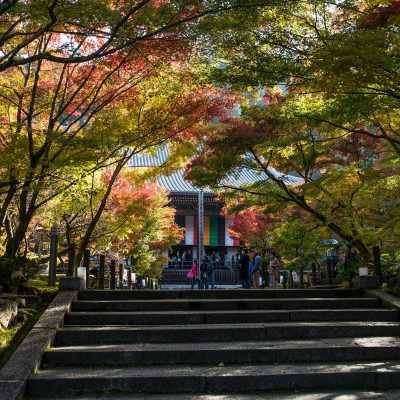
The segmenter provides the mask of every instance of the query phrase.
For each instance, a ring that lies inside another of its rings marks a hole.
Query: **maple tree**
[[[290,120],[274,115],[276,107],[271,104],[267,107],[250,107],[247,116],[244,111],[241,119],[235,119],[219,126],[218,133],[208,137],[201,152],[189,167],[188,176],[199,185],[210,186],[221,189],[228,198],[239,197],[248,206],[261,206],[264,212],[275,214],[294,206],[308,214],[311,219],[327,227],[334,233],[354,246],[365,261],[370,259],[370,246],[393,234],[391,230],[395,208],[387,208],[387,198],[388,194],[398,204],[398,180],[393,180],[393,175],[384,173],[377,163],[370,166],[365,156],[368,149],[378,150],[377,144],[365,141],[363,136],[343,139],[327,137],[326,132],[320,133],[301,123],[296,125]],[[261,174],[260,180],[239,186],[234,179],[235,173],[244,168],[249,169],[257,174]],[[280,110],[280,101],[275,105]],[[371,208],[371,197],[375,202]],[[297,175],[295,177],[283,173]]]
[[[112,224],[119,227],[113,233],[110,241],[105,236],[99,244],[103,248],[112,252],[117,259],[130,257],[134,262],[135,271],[139,274],[155,278],[160,277],[163,266],[167,259],[164,255],[172,245],[179,242],[183,237],[183,231],[174,221],[175,209],[166,205],[169,201],[167,193],[157,187],[156,183],[151,184],[147,183],[133,191],[129,179],[119,179],[114,186],[105,212],[102,218],[107,225]],[[126,222],[120,223],[121,218]]]
[[[70,1],[64,0],[47,0],[29,1],[7,0],[0,3],[0,15],[3,27],[0,37],[0,45],[2,52],[0,59],[0,72],[12,67],[25,65],[34,62],[45,60],[58,63],[82,63],[99,59],[112,55],[122,58],[132,50],[145,53],[149,44],[175,43],[185,39],[196,37],[196,22],[210,23],[207,18],[220,13],[256,7],[274,5],[280,2],[272,0],[231,0],[223,2],[216,0],[201,1],[197,0],[135,0],[119,1],[85,0]],[[44,48],[38,47],[36,51],[31,52],[30,47],[49,38],[52,40],[52,46]]]
[[[309,218],[306,212],[289,205],[279,212],[275,211],[274,214],[265,214],[260,204],[254,205],[248,196],[238,199],[228,193],[223,193],[222,196],[226,199],[225,216],[233,221],[229,229],[230,236],[249,248],[256,249],[262,256],[273,250],[279,254],[283,265],[287,267],[296,268],[300,266],[309,267],[312,262],[320,260],[329,248],[326,244],[327,240],[331,238],[331,232],[319,222]]]
[[[262,214],[275,216],[283,221],[275,226],[276,236],[294,243],[316,225],[316,232],[326,232],[324,227],[354,246],[364,260],[369,260],[371,245],[392,246],[399,234],[399,95],[398,90],[399,2],[395,0],[301,1],[186,0],[88,1],[43,0],[30,2],[8,0],[1,3],[0,12],[4,29],[0,34],[0,98],[0,250],[3,255],[14,259],[36,217],[63,195],[73,196],[78,188],[84,190],[82,209],[71,223],[77,223],[90,203],[91,216],[81,228],[77,264],[84,250],[95,238],[110,204],[114,204],[113,190],[133,153],[152,151],[167,142],[177,149],[182,145],[194,148],[196,138],[202,150],[193,162],[188,176],[199,184],[222,188],[227,202],[239,198],[248,215],[249,224]],[[233,176],[242,168],[249,168],[261,177],[259,181],[238,187]],[[230,114],[238,92],[242,92],[240,118],[226,118],[226,108]],[[177,150],[167,162],[169,171],[186,150]],[[98,181],[106,169],[111,170],[108,182]],[[235,96],[226,97],[226,87],[236,90]],[[250,232],[258,230],[253,224],[245,241],[251,241]],[[94,184],[99,185],[99,193],[91,193]],[[147,171],[147,177],[154,178],[155,171]],[[301,215],[301,224],[291,215]],[[205,130],[198,127],[212,121]]]
[[[167,251],[171,245],[180,240],[182,236],[182,230],[174,222],[175,210],[167,205],[169,201],[166,192],[157,188],[155,183],[143,182],[143,177],[127,169],[120,173],[112,186],[111,192],[107,199],[106,205],[91,234],[89,242],[86,248],[91,248],[93,252],[106,252],[109,257],[118,260],[131,258],[135,260],[135,271],[146,276],[159,277],[164,260],[163,253]],[[67,191],[63,198],[58,197],[41,209],[40,225],[48,230],[56,221],[59,225],[59,235],[66,238],[65,244],[81,242],[92,222],[94,213],[103,199],[104,194],[107,190],[113,171],[107,170],[95,174],[84,181],[80,181],[78,198],[76,192],[77,188]]]
[[[292,208],[286,213],[281,218],[271,233],[272,239],[271,243],[281,256],[284,261],[284,266],[297,269],[301,266],[305,268],[309,268],[312,262],[319,262],[323,257],[325,253],[329,250],[329,246],[326,246],[326,241],[332,237],[332,233],[328,229],[318,222],[308,217],[303,211]]]
[[[233,210],[233,204],[227,205],[225,217],[231,220],[232,224],[229,228],[229,233],[232,238],[237,240],[249,248],[254,248],[261,252],[264,255],[267,248],[271,247],[271,239],[272,241],[271,233],[273,229],[273,219],[271,216],[263,214],[260,210],[254,207],[245,208],[244,210],[234,213]]]
[[[398,32],[399,2],[353,1],[339,2],[317,1],[299,4],[283,5],[279,15],[270,10],[262,9],[257,20],[244,18],[237,22],[236,29],[226,23],[227,39],[222,45],[217,32],[207,38],[215,54],[210,63],[210,79],[219,84],[229,84],[246,91],[242,101],[240,117],[222,122],[204,143],[203,151],[193,163],[188,175],[199,184],[209,184],[223,189],[229,198],[237,196],[248,201],[247,206],[262,206],[267,212],[276,213],[294,206],[308,214],[311,219],[327,227],[334,233],[355,247],[364,261],[370,261],[370,247],[375,244],[387,246],[397,233],[399,217],[396,209],[398,202],[399,121],[398,116]],[[256,183],[238,187],[231,177],[242,168],[247,168],[265,177]],[[277,171],[297,176],[294,181]]]
[[[117,71],[125,63],[121,62],[113,64],[54,67],[40,62],[36,65],[30,65],[28,69],[17,69],[3,74],[1,83],[2,109],[4,117],[1,122],[3,140],[1,149],[2,155],[1,177],[4,190],[2,198],[0,217],[2,231],[6,230],[7,238],[5,254],[11,256],[16,253],[30,220],[38,208],[54,196],[62,192],[63,188],[75,183],[74,169],[94,160],[97,152],[98,162],[93,164],[104,165],[107,161],[107,154],[113,151],[109,143],[102,146],[95,138],[95,132],[89,128],[94,116],[124,93],[134,93],[137,82],[146,66],[137,69],[133,67],[124,77],[116,79]],[[18,212],[12,220],[9,216],[14,207]],[[46,188],[46,198],[40,197]]]
[[[122,98],[120,102],[113,102],[113,107],[103,108],[102,113],[91,119],[90,128],[86,122],[77,126],[74,118],[70,123],[76,126],[78,132],[67,134],[65,128],[60,134],[60,141],[54,140],[53,134],[47,143],[50,154],[54,154],[51,165],[47,154],[40,159],[38,173],[32,174],[32,167],[28,169],[27,188],[34,187],[37,192],[37,197],[29,196],[30,213],[26,215],[26,220],[17,220],[17,228],[22,225],[26,228],[27,222],[40,207],[69,187],[76,185],[76,181],[96,170],[103,168],[110,164],[116,166],[103,200],[94,216],[92,226],[82,241],[82,251],[88,243],[91,232],[100,217],[115,180],[132,155],[173,139],[179,141],[185,136],[189,137],[196,124],[223,112],[225,103],[223,97],[215,96],[213,91],[191,85],[188,79],[183,79],[179,84],[171,69],[161,83],[155,78],[148,81],[147,86],[143,83],[142,92]],[[5,195],[3,207],[9,213],[12,200]],[[27,192],[15,190],[15,196],[20,199],[22,195],[28,197]],[[18,243],[23,233],[10,239]],[[46,163],[46,173],[41,173]],[[57,161],[58,156],[61,160],[61,166]],[[26,173],[22,163],[22,173]],[[178,78],[185,78],[181,73]],[[83,131],[82,125],[88,127]],[[110,131],[118,134],[110,135]],[[82,136],[74,135],[81,132]],[[18,250],[16,245],[13,251]],[[54,171],[58,171],[56,177]],[[67,161],[66,166],[62,165]],[[66,140],[61,139],[66,136]]]
[[[98,138],[99,125],[96,121],[115,121],[109,110],[124,109],[123,102],[130,98],[138,109],[139,105],[134,99],[146,90],[153,96],[151,88],[138,88],[149,77],[167,78],[161,71],[169,65],[181,66],[188,61],[199,31],[206,29],[213,15],[225,11],[234,13],[238,10],[274,5],[274,1],[243,2],[193,1],[170,2],[166,1],[93,2],[79,1],[73,3],[55,0],[35,2],[2,2],[0,10],[5,29],[0,38],[1,53],[0,68],[3,72],[0,95],[4,101],[1,107],[1,126],[2,152],[1,181],[0,234],[4,240],[4,255],[14,257],[33,217],[37,210],[76,182],[78,178],[116,162],[115,177],[128,161],[133,149],[120,153],[121,148],[127,149],[137,138],[141,144],[135,151],[145,150],[150,145],[142,137],[130,138],[114,132]],[[212,90],[208,95],[210,101],[206,101],[206,87],[196,89],[188,84],[191,74],[187,71],[179,76],[193,91],[191,100],[187,94],[188,103],[180,101],[188,106],[181,112],[196,114],[197,122],[204,117],[206,106],[200,111],[200,96],[206,104],[214,103]],[[172,119],[155,129],[155,123],[149,131],[156,137],[167,124],[175,135],[182,127]],[[119,114],[119,120],[127,116],[126,110],[133,104],[125,104],[125,112]],[[93,221],[93,229],[104,205],[104,201]],[[13,163],[16,152],[21,156],[18,163]],[[165,83],[167,94],[175,88]],[[84,246],[89,239],[89,235],[82,241]],[[152,145],[160,144],[156,140]]]
[[[185,62],[187,48],[179,43],[149,47],[146,58],[136,52],[122,59],[112,57],[87,64],[55,65],[42,60],[32,64],[26,69],[20,68],[11,69],[3,74],[0,86],[2,99],[2,147],[1,183],[2,187],[0,213],[0,233],[4,241],[4,255],[12,259],[17,252],[33,217],[41,207],[88,175],[114,164],[114,173],[103,201],[99,206],[78,253],[79,259],[104,208],[113,183],[132,155],[173,139],[180,140],[193,134],[196,125],[223,112],[226,102],[222,94],[208,86],[196,84]],[[181,62],[175,62],[180,54]]]
[[[399,127],[398,58],[399,40],[398,23],[400,11],[398,1],[355,0],[346,2],[318,1],[303,3],[283,4],[279,14],[270,9],[263,9],[256,20],[244,17],[232,28],[233,21],[226,25],[226,32],[214,33],[205,39],[210,43],[215,54],[210,64],[214,81],[232,84],[245,89],[249,87],[273,87],[278,84],[285,87],[287,106],[284,111],[290,116],[319,125],[323,129],[340,129],[342,135],[355,133],[386,142],[391,150],[399,156]],[[226,41],[220,41],[225,33]]]

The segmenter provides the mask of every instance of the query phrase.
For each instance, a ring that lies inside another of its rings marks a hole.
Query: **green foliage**
[[[181,165],[191,150],[199,145],[202,150],[187,174],[199,186],[211,186],[221,190],[233,213],[255,206],[260,213],[277,215],[281,222],[274,228],[275,240],[291,264],[316,256],[316,237],[334,235],[353,245],[365,262],[370,262],[370,247],[379,244],[387,253],[395,254],[399,236],[400,175],[399,58],[398,3],[393,1],[362,0],[330,1],[192,1],[111,2],[103,0],[56,1],[53,8],[47,1],[2,3],[3,22],[9,29],[2,38],[0,90],[0,252],[12,258],[22,249],[21,244],[43,227],[63,220],[67,241],[79,239],[84,247],[89,243],[110,243],[112,229],[118,240],[123,241],[140,231],[147,232],[148,237],[137,239],[130,253],[142,263],[141,268],[154,274],[161,260],[152,247],[161,240],[149,225],[159,215],[154,207],[150,212],[136,202],[116,213],[108,199],[111,192],[102,181],[102,171],[113,165],[117,176],[129,159],[128,151],[152,153],[159,146],[175,138],[173,155],[163,168],[169,172]],[[232,101],[226,101],[217,87],[236,89],[235,97],[240,103],[231,119],[221,118],[223,108],[234,108]],[[252,184],[238,185],[238,170],[251,169],[260,179]],[[163,171],[146,170],[134,177],[133,187]],[[158,247],[164,250],[173,239],[169,237]],[[136,216],[135,230],[129,227],[132,216]],[[281,172],[295,176],[291,183]],[[204,127],[215,116],[214,124]]]
[[[297,216],[292,216],[279,222],[277,227],[272,232],[273,239],[272,243],[274,247],[278,249],[285,262],[285,267],[298,269],[301,266],[309,269],[312,262],[321,258],[329,248],[323,245],[323,240],[329,238],[329,231],[314,223],[308,223]]]
[[[29,279],[28,281],[24,282],[24,288],[28,288],[39,294],[46,293],[55,293],[58,291],[57,282],[55,287],[52,287],[48,286],[48,282],[47,281],[48,277],[46,274],[45,279],[46,280],[36,279]],[[59,277],[58,275],[57,278]]]
[[[382,254],[382,272],[384,277],[384,281],[388,283],[388,287],[393,287],[400,284],[400,253],[398,249],[395,249],[398,251],[393,251]]]
[[[235,22],[221,23],[221,30],[206,37],[215,54],[209,62],[208,79],[222,85],[229,84],[244,92],[240,117],[215,127],[215,131],[205,142],[202,152],[192,164],[188,176],[200,185],[218,187],[228,199],[240,198],[239,207],[260,207],[263,212],[279,215],[282,220],[281,227],[277,230],[283,247],[296,248],[297,230],[320,224],[345,241],[353,244],[365,262],[371,261],[370,247],[377,244],[388,250],[395,248],[399,230],[399,174],[398,167],[400,152],[399,130],[398,55],[399,41],[396,5],[369,1],[350,1],[333,4],[323,1],[283,3],[276,8],[261,8]],[[266,178],[252,185],[236,185],[234,172],[242,167],[263,174]],[[277,176],[271,168],[303,179],[302,183],[291,184]],[[301,214],[298,224],[287,224],[285,215],[294,211]]]
[[[36,276],[40,268],[40,264],[37,257],[32,258],[22,257],[17,257],[16,259],[12,259],[0,258],[0,284],[4,286],[5,289],[10,289],[11,286],[18,286],[22,283]]]

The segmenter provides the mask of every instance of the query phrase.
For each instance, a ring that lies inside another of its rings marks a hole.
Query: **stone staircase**
[[[27,391],[29,397],[51,398],[81,396],[122,396],[128,394],[194,394],[193,398],[204,393],[260,393],[274,391],[350,389],[383,390],[400,387],[400,324],[399,311],[381,308],[379,299],[360,297],[357,291],[326,289],[306,289],[301,290],[127,291],[82,291],[65,318],[65,325],[58,331],[52,348],[45,352],[40,369],[29,381]]]

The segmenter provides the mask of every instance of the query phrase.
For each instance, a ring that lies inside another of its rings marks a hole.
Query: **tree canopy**
[[[233,30],[229,24],[223,34],[230,33],[223,45],[218,33],[210,37],[215,55],[209,62],[208,78],[220,86],[229,84],[243,92],[240,116],[221,121],[213,134],[203,138],[203,149],[192,163],[187,176],[199,184],[220,188],[228,198],[237,198],[249,207],[258,206],[267,213],[276,213],[293,207],[304,212],[308,221],[322,224],[334,234],[355,246],[364,261],[370,260],[371,245],[390,245],[398,232],[398,218],[396,208],[398,203],[399,119],[398,77],[399,17],[399,5],[397,1],[378,2],[372,1],[312,1],[283,5],[279,14],[270,9],[263,9],[256,21],[243,17]],[[266,177],[251,185],[237,187],[227,184],[225,177],[242,168],[248,168]],[[276,170],[302,178],[296,184],[276,174]]]
[[[311,254],[314,237],[333,235],[354,246],[363,261],[369,262],[374,244],[391,250],[399,236],[399,159],[400,155],[399,106],[399,35],[400,3],[395,0],[315,0],[309,1],[247,0],[144,0],[122,1],[53,0],[27,1],[10,0],[1,2],[0,67],[0,253],[11,260],[26,252],[26,243],[42,214],[49,225],[62,218],[64,234],[78,241],[77,266],[87,245],[101,243],[100,236],[111,243],[110,250],[119,253],[121,243],[136,254],[150,254],[155,242],[162,248],[180,235],[172,223],[165,193],[157,193],[152,185],[157,174],[168,173],[187,163],[192,154],[196,154],[187,168],[187,177],[200,186],[212,186],[221,192],[232,218],[247,221],[248,236],[236,229],[240,237],[264,247],[272,235],[280,246],[296,248],[295,254]],[[168,143],[171,157],[163,167],[125,175],[131,155],[142,152],[150,154]],[[252,184],[238,186],[234,176],[244,167],[253,171],[261,178]],[[164,237],[159,237],[145,224],[158,214]],[[148,238],[134,236],[126,221],[135,221]],[[141,202],[149,195],[149,209]]]

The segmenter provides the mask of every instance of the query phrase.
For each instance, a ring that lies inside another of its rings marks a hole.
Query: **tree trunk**
[[[120,160],[115,169],[112,175],[106,191],[97,210],[89,224],[81,241],[76,255],[75,264],[75,268],[79,267],[83,257],[84,251],[90,243],[91,237],[98,223],[107,203],[107,201],[111,193],[114,183],[122,169],[129,159],[129,156],[127,159],[125,152],[125,156]]]

